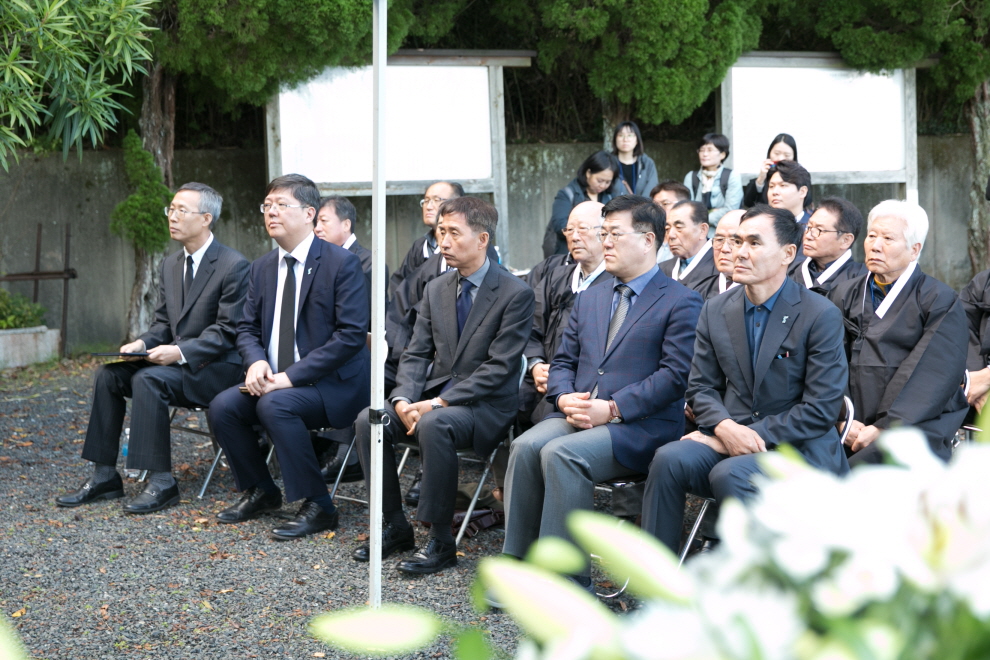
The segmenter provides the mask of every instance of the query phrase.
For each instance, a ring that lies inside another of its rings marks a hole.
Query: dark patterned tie
[[[605,353],[607,354],[610,347],[625,319],[627,315],[630,304],[631,297],[633,292],[631,288],[624,284],[617,287],[616,288],[620,295],[615,311],[612,316],[609,326]],[[591,394],[592,399],[597,398],[599,388],[597,384]]]
[[[460,337],[467,319],[472,307],[472,301],[470,293],[474,286],[468,279],[461,279],[461,292],[456,301],[456,307],[458,330],[458,337]]]
[[[297,261],[293,256],[287,254],[284,258],[287,266],[287,270],[283,288],[280,314],[279,331],[279,340],[277,360],[278,372],[283,372],[294,363],[294,347],[295,343],[294,328],[294,321],[296,302],[296,280],[294,270],[294,266]]]
[[[190,254],[186,260],[186,265],[183,286],[183,306],[189,295],[189,292],[192,286],[194,277],[194,272],[193,274],[194,266],[193,258]]]

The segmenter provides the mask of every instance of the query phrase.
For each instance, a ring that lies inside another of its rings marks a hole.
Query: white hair
[[[927,213],[921,206],[911,202],[891,199],[881,202],[870,211],[867,224],[868,232],[875,219],[886,217],[895,217],[904,220],[906,224],[904,235],[909,246],[920,243],[923,248],[929,229],[929,221]]]

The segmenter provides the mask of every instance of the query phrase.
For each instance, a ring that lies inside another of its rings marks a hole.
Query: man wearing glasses
[[[808,222],[804,232],[802,251],[806,258],[798,268],[789,272],[790,277],[808,288],[825,295],[840,282],[865,275],[867,271],[865,264],[853,261],[851,247],[857,239],[863,224],[862,214],[854,204],[840,197],[828,197],[823,200]]]
[[[463,187],[458,182],[439,181],[430,185],[426,190],[420,202],[423,223],[427,228],[427,232],[413,243],[399,268],[393,274],[390,279],[390,294],[393,298],[404,280],[417,271],[431,256],[439,251],[437,240],[435,233],[438,219],[437,215],[440,205],[448,199],[460,197],[464,195]]]
[[[370,355],[365,343],[369,316],[368,291],[358,255],[314,236],[314,222],[321,199],[314,183],[303,175],[289,174],[269,182],[262,207],[267,231],[278,247],[252,263],[243,317],[237,327],[237,346],[247,370],[244,387],[232,387],[220,393],[210,404],[209,421],[225,453],[238,489],[245,493],[239,502],[216,515],[221,523],[238,523],[281,508],[282,495],[269,472],[255,427],[263,427],[276,449],[288,501],[304,500],[293,518],[270,532],[275,541],[297,538],[338,527],[338,514],[330,497],[308,430],[349,427],[370,398]]]
[[[235,348],[235,326],[242,313],[247,289],[248,262],[240,253],[217,242],[211,231],[221,212],[222,198],[217,191],[202,183],[188,183],[181,186],[165,210],[171,238],[182,244],[182,249],[163,260],[161,269],[158,306],[150,328],[136,340],[120,347],[120,353],[134,355],[101,367],[95,377],[92,409],[82,456],[94,463],[93,475],[78,491],[56,498],[58,506],[71,507],[123,496],[123,482],[116,468],[127,397],[132,398],[131,421],[127,468],[150,471],[146,489],[123,508],[126,513],[140,514],[158,511],[179,502],[179,489],[171,473],[169,406],[205,407],[217,393],[239,381],[242,371],[241,359]]]
[[[610,285],[590,288],[577,297],[560,347],[550,365],[546,396],[554,411],[543,421],[516,439],[511,446],[507,477],[505,554],[523,558],[534,541],[545,536],[569,537],[565,525],[567,514],[574,509],[592,509],[595,483],[646,472],[657,447],[681,437],[684,427],[684,397],[693,349],[695,329],[702,304],[701,296],[664,275],[656,264],[656,254],[664,227],[664,211],[645,196],[620,196],[605,204],[600,234]],[[591,588],[588,567],[572,578],[584,588]]]

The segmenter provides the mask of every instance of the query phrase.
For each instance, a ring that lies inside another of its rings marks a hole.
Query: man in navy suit
[[[314,219],[321,201],[315,184],[303,175],[291,174],[274,179],[267,187],[262,208],[268,232],[279,247],[252,263],[243,320],[238,324],[237,347],[247,368],[244,391],[235,386],[219,394],[210,405],[209,420],[225,453],[239,490],[246,492],[239,502],[218,514],[220,522],[233,523],[251,519],[266,511],[279,509],[283,499],[265,464],[265,455],[254,427],[263,427],[276,447],[288,501],[305,500],[294,519],[271,531],[276,540],[295,538],[337,527],[338,515],[327,490],[308,429],[348,427],[369,401],[370,357],[366,344],[369,309],[365,280],[359,256],[314,236]]]
[[[597,482],[645,472],[657,447],[682,436],[684,427],[684,399],[697,320],[702,304],[701,296],[663,274],[655,262],[664,226],[664,211],[646,197],[621,196],[605,204],[599,237],[603,244],[605,268],[613,277],[613,285],[590,288],[577,297],[563,339],[549,370],[547,397],[557,411],[512,442],[507,475],[505,554],[523,557],[532,542],[543,536],[568,537],[564,523],[570,510],[593,508],[594,488]],[[573,577],[581,586],[590,587],[590,572]]]
[[[675,553],[680,545],[686,492],[722,501],[728,496],[745,499],[757,493],[751,478],[759,472],[758,455],[789,443],[813,466],[842,475],[850,469],[835,429],[849,373],[843,346],[844,330],[842,316],[826,299],[787,277],[788,266],[794,261],[802,230],[790,211],[761,204],[746,212],[732,240],[735,245],[733,281],[742,285],[706,301],[699,320],[687,396],[699,430],[657,449],[650,465],[643,506],[643,529],[652,532]]]

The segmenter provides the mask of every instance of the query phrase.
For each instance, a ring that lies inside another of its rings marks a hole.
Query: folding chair
[[[679,556],[679,565],[683,565],[689,550],[696,537],[705,516],[710,506],[714,504],[715,500],[711,498],[705,498],[698,515]],[[855,416],[855,408],[853,402],[847,395],[843,397],[845,409],[845,414],[839,442],[841,448],[844,444],[849,432],[851,428],[851,424]]]
[[[210,438],[215,455],[196,499],[202,499],[223,456],[223,451],[210,427],[207,407],[195,407],[185,409],[191,412],[201,413],[206,427],[205,431],[198,427],[184,426],[173,421],[180,407],[172,407],[169,420],[171,430],[179,431]],[[266,460],[266,466],[271,463],[275,451],[274,443],[269,440],[270,448]],[[143,471],[138,480],[143,482],[147,475],[147,471]]]

